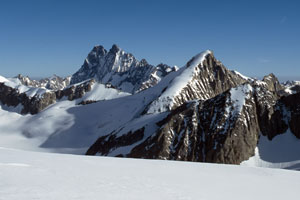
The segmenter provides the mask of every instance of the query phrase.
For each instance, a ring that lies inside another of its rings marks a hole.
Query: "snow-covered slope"
[[[3,148],[0,148],[0,200],[32,199],[43,200],[55,200],[76,199],[85,200],[103,199],[110,200],[129,199],[133,200],[160,199],[168,200],[181,199],[217,200],[224,199],[237,200],[270,199],[274,200],[291,199],[297,199],[300,194],[299,187],[300,173],[294,171],[236,166],[198,163],[194,163],[167,161],[141,160],[98,157],[92,157],[29,152]]]
[[[122,97],[127,96],[132,94],[124,92],[115,89],[113,88],[106,87],[104,84],[96,83],[92,85],[91,91],[87,92],[86,93],[80,100],[85,101],[93,101],[108,100]]]
[[[8,82],[8,79],[4,78],[6,77],[0,76],[0,82]]]
[[[4,145],[7,147],[22,148],[24,144],[28,148],[36,149],[40,146],[44,147],[43,151],[69,152],[69,148],[75,152],[79,151],[83,155],[89,147],[97,138],[106,133],[108,133],[127,123],[143,111],[144,107],[155,97],[155,93],[151,96],[151,90],[147,91],[147,96],[143,93],[128,96],[125,92],[117,93],[115,89],[105,88],[100,84],[96,84],[91,91],[81,98],[71,101],[63,99],[48,107],[41,112],[34,115],[22,115],[15,113],[8,112],[0,108],[0,136],[7,139],[0,140],[0,144]],[[83,106],[77,104],[85,100],[101,100],[102,97],[102,101]],[[120,98],[111,99],[107,98],[117,97],[118,94]],[[102,89],[104,89],[104,94]]]

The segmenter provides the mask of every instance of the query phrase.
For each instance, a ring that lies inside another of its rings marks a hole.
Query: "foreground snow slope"
[[[55,200],[76,199],[86,200],[101,199],[178,199],[195,199],[199,200],[203,199],[207,200],[234,199],[270,199],[274,200],[291,199],[296,199],[300,194],[299,188],[300,180],[300,173],[295,171],[246,167],[239,166],[167,161],[126,159],[122,158],[92,157],[70,155],[42,153],[0,148],[0,200],[34,199],[38,200],[43,199]]]

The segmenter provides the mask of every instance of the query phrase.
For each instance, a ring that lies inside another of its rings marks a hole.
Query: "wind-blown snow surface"
[[[8,81],[5,77],[1,76],[0,77],[0,82],[7,82]]]
[[[25,199],[48,200],[61,200],[72,199],[89,200],[100,199],[113,200],[126,199],[137,200],[156,199],[173,200],[177,199],[184,200],[189,200],[193,199],[202,200],[217,200],[224,199],[237,200],[270,199],[274,200],[291,199],[297,199],[300,194],[299,188],[300,178],[300,173],[295,171],[237,166],[229,165],[166,161],[119,158],[78,156],[73,155],[53,154],[31,152],[2,148],[0,148],[0,200],[14,200]]]
[[[21,115],[14,113],[6,112],[4,107],[0,105],[0,146],[20,149],[55,152],[66,153],[84,154],[87,150],[99,137],[109,133],[128,123],[143,112],[146,106],[156,99],[161,92],[178,74],[178,71],[170,73],[157,85],[134,95],[129,95],[123,92],[118,93],[116,89],[105,88],[100,84],[95,84],[90,92],[87,93],[83,98],[73,101],[61,100],[49,106],[41,112],[35,115]],[[100,102],[82,106],[77,104],[83,100],[102,100]]]
[[[78,99],[74,101],[62,100],[51,105],[41,112],[35,115],[22,115],[10,112],[4,110],[0,103],[0,146],[7,147],[30,150],[44,151],[68,153],[84,154],[91,145],[102,135],[108,134],[129,122],[142,112],[146,105],[147,105],[157,97],[157,88],[150,88],[135,95],[129,95],[126,93],[116,93],[116,89],[104,88],[100,85],[95,85],[92,91],[87,93],[82,99]],[[83,100],[98,100],[102,98],[99,102],[87,105],[76,105]],[[116,97],[117,94],[119,98],[104,100],[106,98]]]
[[[84,97],[79,100],[82,100],[84,101],[91,100],[97,101],[102,100],[108,100],[122,97],[131,95],[130,93],[122,92],[116,89],[112,88],[106,88],[104,84],[96,83],[92,85],[92,89],[84,95]]]

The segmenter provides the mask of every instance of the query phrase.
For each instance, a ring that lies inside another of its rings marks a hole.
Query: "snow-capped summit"
[[[225,91],[230,88],[234,87],[247,81],[240,76],[227,69],[222,63],[215,58],[212,51],[208,50],[198,54],[191,59],[185,66],[181,68],[175,73],[170,75],[174,76],[165,86],[164,91],[160,94],[159,98],[152,102],[149,106],[147,110],[147,114],[161,112],[170,110],[175,108],[187,101],[197,99],[202,99],[202,100],[211,98]]]
[[[135,93],[147,88],[151,87],[157,84],[160,80],[163,77],[167,74],[172,71],[176,71],[176,69],[165,65],[160,65],[156,66],[150,65],[144,58],[140,61],[135,58],[132,54],[126,52],[114,44],[108,52],[104,47],[100,45],[94,47],[85,60],[83,65],[76,73],[72,75],[71,80],[71,84],[77,83],[92,78],[99,82],[104,84],[109,83],[115,87],[123,91],[131,93]]]

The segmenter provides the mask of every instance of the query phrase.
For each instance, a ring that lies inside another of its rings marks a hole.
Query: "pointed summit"
[[[181,68],[173,74],[175,77],[167,83],[163,91],[158,98],[149,105],[146,111],[149,114],[168,111],[173,109],[179,106],[185,102],[197,99],[203,100],[211,98],[231,88],[241,84],[246,81],[229,70],[220,62],[216,59],[211,51],[207,50],[200,53],[196,55],[189,60],[185,66]]]
[[[98,45],[94,46],[94,47],[91,52],[92,54],[92,52],[95,53],[97,54],[95,55],[105,55],[107,52],[105,48],[101,45]]]
[[[190,67],[194,68],[203,63],[203,62],[206,57],[206,56],[211,55],[213,58],[213,54],[212,51],[208,50],[204,51],[196,55],[189,61],[188,62],[186,66],[187,68]]]
[[[88,55],[80,69],[72,76],[71,80],[71,84],[79,83],[88,79],[94,79],[99,82],[104,84],[109,83],[115,87],[125,92],[134,93],[153,86],[157,84],[161,79],[163,77],[167,75],[172,69],[168,66],[165,67],[162,72],[155,76],[157,70],[155,66],[151,65],[144,59],[140,61],[136,59],[133,55],[124,51],[119,47],[115,43],[109,51],[105,50],[103,46],[99,45],[94,47]]]
[[[115,54],[116,53],[120,51],[121,49],[115,44],[114,43],[109,51],[110,52]]]

